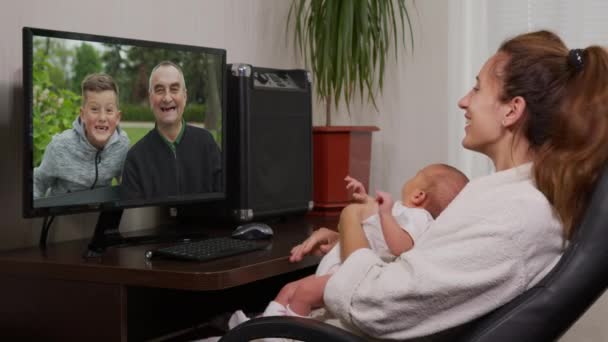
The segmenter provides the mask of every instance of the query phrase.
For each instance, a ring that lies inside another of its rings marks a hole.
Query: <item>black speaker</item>
[[[304,212],[312,209],[312,126],[311,81],[310,74],[304,70],[284,70],[256,67],[246,64],[229,64],[227,68],[227,84],[228,88],[226,141],[227,157],[226,183],[229,209],[229,213],[238,221],[247,221],[266,216],[279,216],[291,213]]]

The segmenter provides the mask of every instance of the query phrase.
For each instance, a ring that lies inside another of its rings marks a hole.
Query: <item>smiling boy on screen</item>
[[[121,117],[121,113],[118,106],[118,86],[110,76],[105,74],[91,74],[86,77],[81,84],[82,96],[82,105],[79,115],[74,121],[72,127],[54,136],[46,149],[40,165],[34,169],[34,198],[39,198],[54,195],[108,186],[112,186],[112,179],[120,179],[122,168],[129,146],[129,139],[126,133],[118,127]]]

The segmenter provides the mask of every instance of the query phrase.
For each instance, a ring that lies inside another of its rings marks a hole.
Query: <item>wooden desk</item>
[[[101,340],[105,341],[144,340],[164,335],[170,332],[194,326],[221,312],[229,312],[240,308],[260,310],[273,298],[284,283],[312,273],[319,259],[315,257],[308,257],[298,264],[289,263],[288,258],[291,247],[305,239],[313,229],[322,226],[335,226],[335,219],[318,217],[296,217],[280,223],[272,223],[275,233],[267,249],[202,263],[161,259],[145,260],[144,252],[157,245],[111,248],[99,259],[85,260],[81,256],[89,240],[80,240],[49,245],[45,252],[33,247],[0,253],[0,338],[49,340]],[[208,229],[211,236],[226,235],[231,231],[224,229]]]

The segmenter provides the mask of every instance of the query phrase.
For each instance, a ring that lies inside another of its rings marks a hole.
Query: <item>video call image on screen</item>
[[[132,44],[124,44],[120,39],[110,39],[106,42],[72,39],[34,34],[32,38],[31,93],[32,185],[33,207],[38,208],[129,200],[149,200],[223,192],[222,120],[225,50],[168,45]]]

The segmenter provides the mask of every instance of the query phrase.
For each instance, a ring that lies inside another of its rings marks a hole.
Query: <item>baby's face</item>
[[[116,95],[116,93],[110,90],[98,92],[88,91],[85,92],[86,100],[84,106],[81,108],[80,115],[81,120],[84,125],[85,133],[88,141],[94,146],[99,149],[103,148],[113,134],[121,118],[121,113],[118,109]]]

